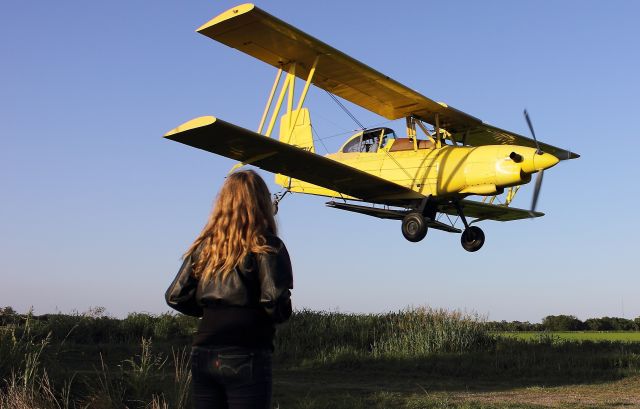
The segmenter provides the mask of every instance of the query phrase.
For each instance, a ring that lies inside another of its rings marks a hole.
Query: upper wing
[[[544,216],[544,213],[538,212],[531,212],[527,210],[509,207],[501,205],[496,205],[469,200],[464,199],[460,202],[465,216],[483,220],[510,221]],[[447,214],[457,216],[458,212],[453,204],[443,204],[438,206],[438,211]]]
[[[440,102],[436,102],[326,44],[260,9],[252,4],[242,4],[224,12],[200,27],[198,32],[276,67],[280,68],[292,62],[296,63],[295,75],[305,80],[316,58],[320,56],[312,82],[317,86],[375,113],[392,120],[411,116],[415,116],[428,123],[435,124],[435,117],[438,113],[440,126],[455,135],[455,139],[472,146],[491,144],[511,144],[535,147],[534,140],[484,124],[481,120]],[[542,143],[541,148],[562,160],[576,158],[577,154]]]
[[[425,197],[415,191],[333,160],[278,141],[210,116],[206,116],[191,120],[167,133],[166,138],[252,165],[274,173],[279,173],[352,196],[363,200],[384,203],[392,203],[405,200],[418,199]]]
[[[441,103],[436,102],[403,85],[319,40],[256,7],[252,4],[244,4],[235,7],[219,15],[200,27],[197,31],[211,38],[279,68],[293,62],[297,63],[295,73],[299,78],[306,79],[316,57],[320,56],[313,80],[313,84],[373,112],[390,119],[397,119],[413,115],[418,116],[430,124],[435,124],[435,114],[439,114],[440,126],[451,131],[464,130],[482,123],[479,119]]]

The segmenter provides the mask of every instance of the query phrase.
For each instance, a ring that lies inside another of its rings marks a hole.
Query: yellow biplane
[[[199,28],[198,32],[256,58],[278,69],[257,133],[210,116],[196,118],[181,125],[166,134],[167,138],[276,173],[275,181],[284,188],[284,193],[275,197],[275,205],[288,191],[331,197],[328,206],[380,218],[402,220],[402,232],[407,241],[418,242],[424,238],[429,228],[461,234],[461,243],[466,251],[477,251],[484,243],[484,232],[472,223],[487,220],[507,221],[543,216],[535,208],[544,170],[563,160],[578,158],[578,154],[537,141],[529,117],[525,114],[533,139],[491,126],[442,102],[435,102],[271,15],[251,4],[243,4],[222,13]],[[384,127],[365,129],[349,138],[337,152],[323,156],[316,153],[309,110],[303,106],[310,84],[391,120],[406,118],[406,135],[399,136],[391,129]],[[520,186],[529,182],[533,173],[538,173],[531,210],[508,207]],[[459,216],[465,229],[461,230],[447,217],[449,224],[440,220],[438,214]],[[284,112],[279,121],[279,141],[270,137],[284,104]],[[296,101],[295,78],[303,79],[304,85]],[[482,195],[482,201],[465,199],[471,195]],[[495,199],[507,190],[502,202]]]

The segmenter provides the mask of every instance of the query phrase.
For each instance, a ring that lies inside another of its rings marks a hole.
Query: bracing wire
[[[325,90],[325,91],[336,103],[362,130],[366,129],[362,124],[337,98],[336,96],[335,96],[331,93]]]
[[[312,132],[316,135],[316,139],[313,140],[318,141],[322,144],[322,145],[328,155],[330,153],[328,149],[324,143],[322,138],[319,138],[319,136],[313,125],[311,125]]]
[[[393,160],[398,168],[402,170],[409,179],[413,179],[413,178],[403,166],[386,150],[384,148],[383,150],[387,155],[389,158]]]
[[[326,140],[334,138],[341,136],[349,135],[358,130],[347,130],[349,131],[345,131],[327,136],[323,137],[318,137],[312,140],[317,141]],[[370,125],[373,128],[385,125],[394,122],[393,120],[388,120],[386,121],[385,121]]]
[[[321,138],[318,138],[314,140],[316,140],[320,142],[324,148],[328,155],[330,153],[328,149]],[[342,200],[346,203],[347,202],[342,193],[338,192],[337,192]],[[317,137],[318,135],[318,134],[314,127],[312,126],[311,127],[312,131]]]

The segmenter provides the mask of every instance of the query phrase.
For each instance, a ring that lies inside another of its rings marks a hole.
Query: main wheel
[[[418,242],[422,240],[426,236],[428,228],[424,218],[421,214],[416,212],[412,212],[405,216],[402,221],[402,233],[405,238],[409,241],[414,242]]]
[[[479,227],[475,226],[472,226],[466,229],[465,229],[461,236],[461,242],[462,246],[465,250],[470,252],[474,252],[480,249],[483,245],[485,241],[485,236],[483,231]]]

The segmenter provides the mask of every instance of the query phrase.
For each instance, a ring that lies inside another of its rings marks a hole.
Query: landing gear
[[[418,242],[425,238],[429,227],[453,233],[460,233],[461,230],[452,226],[442,223],[436,220],[436,216],[438,207],[437,202],[429,196],[423,199],[420,205],[413,209],[408,213],[404,213],[401,228],[403,236],[409,241],[414,242]],[[465,229],[462,233],[461,238],[462,247],[467,251],[472,252],[478,251],[484,245],[485,239],[484,233],[478,226],[470,226],[464,215],[462,205],[459,200],[448,202],[455,207],[464,225]],[[387,218],[399,218],[397,212],[392,216],[387,216]],[[377,217],[384,217],[384,215]]]
[[[429,195],[423,199],[418,208],[412,211],[404,216],[401,227],[403,236],[409,241],[414,242],[419,242],[426,236],[428,229],[427,221],[435,219],[437,208],[435,203]]]
[[[475,226],[470,226],[464,230],[461,236],[461,242],[462,246],[465,250],[470,252],[474,252],[480,249],[483,245],[485,241],[485,236],[483,231],[479,227]]]
[[[403,218],[401,227],[403,236],[409,241],[414,242],[418,242],[422,240],[426,236],[428,229],[425,220],[424,216],[420,213],[416,212],[411,212]]]
[[[463,213],[463,210],[459,202],[455,202],[454,204],[461,219],[465,227],[465,229],[461,236],[461,245],[465,250],[470,252],[474,252],[480,249],[483,245],[485,241],[485,236],[483,231],[479,227],[475,226],[470,226],[467,221]]]

